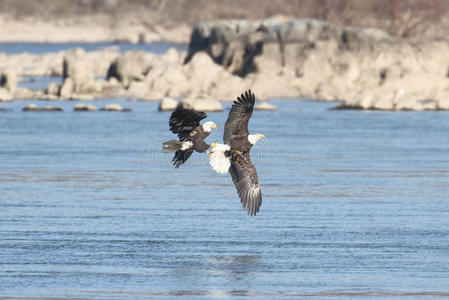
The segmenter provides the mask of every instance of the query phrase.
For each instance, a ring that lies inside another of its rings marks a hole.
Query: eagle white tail
[[[162,145],[164,146],[162,148],[165,153],[173,152],[179,150],[187,150],[193,147],[193,143],[189,141],[185,141],[183,142],[174,140],[170,140],[166,142],[165,141]]]
[[[225,152],[230,150],[230,146],[223,144],[215,144],[215,146],[213,146],[213,150],[208,153],[209,155],[209,162],[213,169],[218,173],[224,174],[227,173],[230,167],[231,163],[230,158],[225,155]]]

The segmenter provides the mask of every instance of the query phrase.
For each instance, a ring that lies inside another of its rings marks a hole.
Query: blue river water
[[[336,103],[321,103],[299,100],[272,100],[279,107],[277,112],[255,111],[250,123],[250,131],[264,133],[266,138],[253,148],[252,157],[258,171],[263,193],[263,202],[259,215],[250,218],[241,209],[239,199],[229,176],[214,173],[208,165],[206,155],[194,154],[190,162],[176,170],[170,165],[170,156],[161,152],[160,143],[174,137],[168,130],[169,113],[157,111],[157,103],[110,99],[88,102],[100,107],[113,102],[131,108],[133,112],[73,112],[74,101],[49,102],[35,101],[37,105],[59,105],[65,112],[22,112],[21,108],[31,101],[0,102],[0,107],[9,109],[0,114],[0,299],[47,298],[82,299],[223,299],[328,299],[367,298],[398,299],[449,298],[449,112],[397,112],[332,110]],[[220,140],[230,104],[225,104],[226,112],[208,113],[208,120],[216,121],[220,130],[212,132],[208,142]]]
[[[5,43],[0,43],[0,52],[11,54],[20,54],[26,52],[32,54],[42,54],[55,52],[66,51],[75,48],[81,48],[88,52],[91,51],[95,51],[110,47],[117,47],[121,52],[132,50],[153,52],[159,54],[166,52],[171,46],[178,50],[187,51],[187,45],[183,44],[161,42],[157,42],[148,44],[139,43],[141,44],[134,44],[114,42],[91,43],[85,42],[59,43],[19,42],[7,42]]]

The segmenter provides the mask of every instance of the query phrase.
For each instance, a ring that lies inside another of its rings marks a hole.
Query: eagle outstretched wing
[[[169,120],[169,124],[171,132],[179,135],[180,140],[187,137],[193,129],[200,125],[201,120],[207,117],[206,113],[187,109],[183,108],[179,106],[171,115]]]
[[[234,184],[236,188],[242,204],[243,209],[247,211],[248,215],[254,216],[258,212],[260,207],[262,203],[262,195],[259,183],[256,169],[251,161],[248,152],[242,156],[234,156],[229,170]]]
[[[244,136],[248,136],[248,123],[250,118],[252,114],[255,101],[255,95],[249,90],[240,96],[233,104],[228,116],[225,126],[223,139],[225,144],[229,144],[230,140]]]

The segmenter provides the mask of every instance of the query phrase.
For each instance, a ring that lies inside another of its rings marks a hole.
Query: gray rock
[[[17,86],[18,81],[17,77],[17,73],[12,69],[8,69],[6,70],[1,72],[0,75],[0,87],[3,88],[12,93],[14,93],[15,90]]]
[[[108,80],[113,77],[120,81],[127,88],[133,80],[141,81],[145,78],[145,74],[147,73],[150,66],[150,61],[144,53],[135,51],[127,51],[118,57],[110,66],[107,73],[107,78]]]
[[[76,104],[74,107],[74,111],[95,111],[96,109],[96,107],[94,105],[90,104]]]
[[[0,88],[0,102],[2,102],[11,101],[13,98],[13,96],[11,92],[5,88]]]
[[[267,102],[263,101],[254,107],[255,110],[264,111],[276,111],[277,109],[277,107]]]
[[[131,112],[132,110],[128,108],[123,108],[121,105],[117,104],[110,104],[100,109],[102,111],[109,111],[126,112]]]
[[[369,29],[359,29],[335,26],[327,22],[310,19],[279,20],[275,19],[263,20],[257,27],[253,24],[247,25],[248,21],[235,21],[231,24],[213,23],[200,23],[194,28],[189,46],[188,62],[196,52],[203,51],[209,54],[216,62],[232,72],[243,76],[256,70],[255,59],[261,56],[278,64],[280,68],[287,66],[294,69],[300,67],[303,61],[309,53],[313,52],[317,44],[323,44],[322,48],[329,52],[335,52],[339,50],[352,51],[358,51],[362,49],[370,49],[374,43],[387,43],[395,40],[386,33],[379,30]]]
[[[24,100],[37,99],[39,98],[39,92],[36,91],[31,89],[25,88],[17,88],[14,93],[13,95],[14,99],[20,99]]]
[[[24,111],[63,111],[63,109],[62,107],[50,106],[43,107],[39,107],[34,104],[29,104],[31,105],[26,106],[21,110]]]
[[[188,97],[183,98],[180,102],[179,105],[186,109],[190,109],[200,111],[223,111],[223,107],[219,101],[205,94],[198,94],[196,95],[191,95]]]
[[[42,109],[45,111],[63,111],[63,108],[61,107],[49,106],[47,106]]]
[[[82,94],[72,93],[68,99],[71,100],[75,100],[75,101],[79,100],[86,101],[91,101],[95,100],[95,96],[91,94]]]
[[[50,82],[46,90],[46,94],[51,95],[58,95],[59,91],[59,86],[54,82]]]
[[[96,92],[96,86],[94,80],[95,76],[95,72],[93,66],[90,61],[86,60],[86,54],[83,49],[78,48],[65,53],[63,63],[63,82],[60,93],[60,97],[68,97],[73,93],[77,93],[81,94],[86,93],[92,93]],[[66,83],[67,79],[68,80],[72,81],[68,84]]]
[[[71,95],[74,89],[74,84],[72,78],[68,77],[69,78],[65,78],[59,90],[59,96],[66,99],[70,98]]]
[[[159,110],[160,111],[174,111],[176,108],[178,104],[177,101],[172,98],[168,97],[166,97],[160,101]]]

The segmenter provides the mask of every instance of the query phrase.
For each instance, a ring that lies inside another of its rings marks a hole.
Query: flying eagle
[[[163,151],[166,153],[175,152],[175,156],[172,160],[173,165],[178,169],[191,156],[194,151],[202,153],[206,152],[211,147],[205,141],[211,132],[211,128],[218,129],[217,125],[210,120],[202,125],[198,122],[207,117],[206,113],[182,108],[179,106],[171,115],[169,121],[170,131],[178,135],[179,141],[175,140],[170,140],[163,143]]]
[[[212,167],[217,173],[230,173],[234,184],[240,197],[243,208],[249,215],[254,216],[258,212],[262,202],[262,195],[255,166],[253,164],[250,158],[249,152],[252,147],[259,139],[264,138],[264,134],[249,134],[248,127],[248,123],[253,111],[255,96],[250,90],[240,96],[233,104],[228,116],[225,126],[223,139],[225,144],[219,144],[216,142],[211,145],[212,149],[209,153],[209,160]]]

